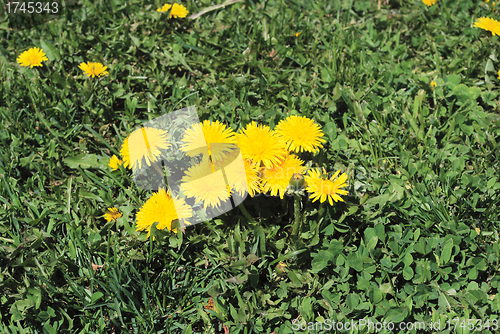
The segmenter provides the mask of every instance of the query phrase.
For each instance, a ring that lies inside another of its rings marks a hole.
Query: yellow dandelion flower
[[[224,168],[224,172],[226,175],[229,186],[237,193],[241,196],[243,196],[248,192],[253,198],[255,194],[260,192],[260,186],[261,180],[259,176],[259,168],[248,159],[243,159],[242,161],[239,157],[236,161],[233,157],[228,157],[228,161],[230,159],[235,160]]]
[[[432,81],[430,85],[433,90],[435,87],[437,87],[437,83],[434,81]]]
[[[185,18],[189,12],[185,6],[176,3],[172,4],[174,5],[169,4],[165,4],[160,8],[156,10],[159,12],[167,12],[171,9],[169,18]]]
[[[340,171],[339,169],[331,178],[327,178],[325,170],[322,171],[318,169],[311,169],[305,179],[307,185],[306,190],[310,193],[310,197],[314,202],[319,199],[322,204],[327,198],[331,206],[333,202],[342,201],[344,200],[338,195],[345,195],[348,193],[346,190],[340,189],[349,186],[346,182],[347,178],[347,174],[343,173],[338,179],[334,179],[339,175]]]
[[[484,17],[477,19],[473,27],[475,27],[483,29],[491,32],[493,36],[496,35],[500,35],[500,22],[492,18]]]
[[[107,222],[114,220],[116,221],[118,218],[122,217],[122,213],[120,212],[118,208],[114,207],[110,207],[112,208],[108,208],[104,215],[104,219],[105,218]]]
[[[181,181],[182,181],[180,188],[185,196],[195,198],[195,203],[198,203],[202,201],[205,209],[210,206],[214,208],[220,206],[221,202],[224,202],[229,199],[230,193],[226,185],[223,174],[220,170],[213,172],[213,165],[209,162],[205,161],[193,166],[188,169]]]
[[[499,69],[498,74],[499,76],[496,78],[500,79],[500,71]]]
[[[164,188],[160,188],[157,192],[152,195],[140,209],[136,216],[136,231],[140,231],[147,230],[149,238],[152,225],[158,221],[157,229],[162,230],[167,229],[176,232],[177,230],[172,227],[172,222],[176,220],[182,220],[192,218],[192,208],[186,203],[184,199],[172,196],[170,190],[167,192]],[[187,221],[184,223],[190,225]]]
[[[129,135],[124,141],[120,153],[123,158],[124,164],[123,162],[124,167],[128,167],[131,169],[141,168],[143,158],[149,167],[152,162],[156,162],[161,154],[160,150],[168,148],[170,144],[167,139],[168,137],[167,132],[161,129],[147,127],[143,127],[136,130]]]
[[[110,74],[106,71],[107,67],[100,63],[89,62],[85,63],[84,62],[79,65],[79,67],[88,77],[92,76],[93,79],[96,76],[100,77],[102,75],[106,75]]]
[[[429,7],[435,4],[436,2],[437,4],[437,0],[422,0],[423,3]]]
[[[206,160],[211,155],[214,162],[223,160],[226,157],[228,153],[234,150],[236,142],[236,138],[234,132],[223,124],[218,121],[213,122],[206,120],[202,123],[194,124],[191,128],[186,131],[182,140],[183,144],[180,149],[192,157],[202,154]]]
[[[35,66],[43,66],[41,61],[47,61],[48,59],[42,49],[35,47],[34,48],[30,48],[30,49],[21,53],[17,59],[17,61],[21,66],[33,68]]]
[[[119,159],[116,155],[114,155],[110,158],[108,166],[111,167],[112,170],[117,170],[119,165],[123,164],[123,161]]]
[[[287,154],[284,141],[274,133],[273,133],[267,125],[258,125],[254,121],[246,126],[246,128],[241,130],[241,133],[236,134],[238,146],[242,152],[243,158],[251,160],[258,165],[264,164],[263,165],[269,168],[278,163]]]
[[[278,195],[283,198],[291,179],[294,174],[303,174],[306,169],[303,165],[304,161],[298,158],[296,155],[290,154],[285,157],[280,163],[270,168],[265,168],[263,172],[263,191],[266,192],[270,191],[271,196],[276,196]]]
[[[297,39],[301,34],[303,32],[300,31],[294,34],[294,35]]]
[[[316,153],[326,141],[323,137],[323,133],[319,125],[309,118],[301,116],[292,115],[279,122],[275,129],[276,133],[286,141],[287,149],[293,152],[300,152],[304,151]]]

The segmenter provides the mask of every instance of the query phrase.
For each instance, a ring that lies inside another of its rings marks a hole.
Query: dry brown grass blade
[[[190,19],[195,19],[206,13],[217,9],[222,8],[226,6],[231,5],[235,3],[243,1],[244,0],[231,0],[219,5],[215,5],[207,8],[197,13],[190,16]]]

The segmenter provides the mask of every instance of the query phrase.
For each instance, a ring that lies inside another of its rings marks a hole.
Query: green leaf
[[[105,168],[109,162],[107,158],[98,156],[95,154],[90,154],[82,153],[82,154],[64,159],[64,163],[71,168],[77,169],[80,167],[85,169],[90,168]]]
[[[363,269],[363,262],[361,258],[359,258],[357,254],[354,254],[352,253],[347,256],[346,264],[350,267],[354,269],[359,272],[361,272]]]
[[[360,297],[356,294],[351,293],[349,294],[348,294],[346,302],[347,307],[352,311],[356,309],[360,302]]]
[[[443,246],[441,253],[440,259],[441,265],[443,265],[447,264],[450,260],[453,248],[453,239],[449,239]]]
[[[50,43],[42,39],[40,39],[40,43],[41,47],[49,60],[52,61],[53,61],[59,58],[60,56],[58,50]]]
[[[335,123],[333,122],[329,122],[323,127],[323,131],[328,137],[330,141],[334,140],[337,136],[337,127]]]
[[[408,311],[407,309],[402,307],[397,307],[399,308],[393,308],[388,311],[385,315],[384,320],[387,322],[401,323],[407,316],[408,315]]]
[[[97,291],[93,293],[91,297],[91,302],[89,303],[93,304],[98,300],[102,298],[105,295],[102,292],[98,291]]]
[[[414,272],[412,268],[408,265],[406,265],[403,270],[403,275],[404,279],[409,281],[410,280],[413,278],[414,274]]]

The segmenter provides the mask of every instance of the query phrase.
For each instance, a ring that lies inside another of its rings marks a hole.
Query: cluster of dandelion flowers
[[[483,29],[491,32],[493,36],[498,35],[500,35],[500,22],[492,18],[484,17],[477,19],[473,27],[475,27]]]
[[[437,0],[422,0],[423,3],[429,7],[435,4],[436,2],[437,4]]]
[[[301,116],[292,115],[281,121],[276,125],[275,132],[285,140],[287,149],[292,152],[300,152],[305,151],[315,153],[322,147],[322,143],[326,142],[324,138],[322,138],[324,135],[319,125],[309,118]]]
[[[140,231],[147,230],[149,238],[152,225],[158,222],[157,229],[162,230],[167,229],[176,232],[176,228],[172,228],[172,222],[176,220],[187,219],[191,218],[193,214],[192,209],[183,199],[177,197],[173,197],[169,189],[168,193],[164,188],[161,188],[149,198],[136,215],[136,231]]]
[[[345,195],[349,192],[340,188],[348,187],[347,180],[347,174],[344,173],[335,180],[335,178],[340,174],[340,169],[330,178],[327,177],[325,170],[311,169],[305,177],[306,186],[306,190],[310,193],[310,197],[314,202],[319,199],[322,204],[328,198],[329,204],[333,206],[333,201],[344,201],[339,195]]]
[[[110,159],[108,165],[112,170],[117,170],[119,167],[119,165],[123,164],[123,161],[119,159],[116,155],[113,155]]]
[[[43,66],[41,61],[47,61],[48,59],[42,49],[35,47],[34,48],[30,48],[30,49],[21,53],[17,59],[17,61],[21,66],[33,68],[35,66]]]
[[[169,4],[165,4],[160,8],[156,10],[159,12],[168,12],[170,9],[170,14],[169,18],[184,18],[188,15],[189,11],[188,12],[187,8],[182,5],[175,3],[173,5]]]
[[[207,160],[210,155],[213,161],[220,161],[226,158],[227,154],[235,149],[236,139],[234,132],[218,121],[213,122],[206,120],[202,123],[193,124],[190,129],[186,130],[182,140],[181,150],[191,157],[201,154],[203,154],[205,160]]]
[[[209,162],[205,161],[193,166],[188,169],[181,181],[182,181],[180,188],[184,195],[188,197],[195,198],[195,203],[203,202],[205,210],[209,207],[216,208],[229,199],[230,193],[221,170],[213,172],[213,165]]]
[[[118,218],[122,217],[122,213],[120,212],[118,208],[114,207],[110,207],[112,208],[108,208],[104,215],[105,220],[108,222],[115,220],[115,222]]]
[[[265,168],[263,171],[262,181],[264,182],[263,188],[264,192],[270,191],[271,196],[275,196],[279,195],[282,200],[283,198],[291,179],[294,174],[303,174],[306,168],[303,166],[304,162],[295,155],[289,154],[278,164],[270,168]]]
[[[124,141],[120,152],[124,162],[123,163],[124,167],[128,167],[133,170],[141,169],[143,158],[148,166],[157,161],[161,154],[161,149],[167,149],[170,145],[168,138],[167,132],[161,129],[146,127],[142,127],[131,133]]]
[[[107,67],[103,65],[104,64],[98,62],[94,63],[95,62],[90,62],[84,63],[84,62],[79,65],[79,67],[88,77],[92,76],[93,79],[96,75],[97,76],[99,77],[103,75],[107,75],[110,74],[106,71]]]
[[[256,165],[263,165],[268,168],[280,163],[281,159],[285,157],[287,153],[285,141],[279,137],[266,125],[259,125],[254,122],[252,122],[246,126],[246,128],[241,130],[241,133],[236,134],[238,146],[242,153],[244,159],[251,159]]]

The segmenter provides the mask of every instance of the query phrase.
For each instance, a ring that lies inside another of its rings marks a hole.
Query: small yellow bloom
[[[117,170],[119,165],[123,164],[123,161],[119,159],[116,155],[114,155],[110,158],[108,166],[111,167],[112,170]]]
[[[122,213],[115,207],[111,207],[113,208],[108,208],[104,215],[104,217],[108,223],[113,220],[117,221],[116,220],[121,217],[122,217]]]
[[[187,219],[192,217],[192,208],[187,204],[183,198],[173,197],[170,191],[160,187],[157,192],[152,195],[140,209],[136,216],[136,231],[147,230],[149,239],[151,228],[154,223],[158,222],[157,229],[162,230],[167,229],[177,233],[177,230],[173,225],[175,221]],[[189,225],[189,221],[184,221],[184,225]]]
[[[477,19],[473,27],[475,27],[483,29],[491,32],[493,36],[496,35],[500,35],[500,22],[492,18],[484,17]]]
[[[279,137],[283,138],[286,142],[287,149],[292,152],[303,152],[303,151],[315,153],[319,152],[319,150],[326,141],[323,137],[324,135],[319,125],[309,118],[302,116],[291,115],[284,120],[281,120],[276,127],[275,131]]]
[[[167,12],[171,9],[169,18],[185,18],[189,12],[185,6],[175,3],[172,5],[168,4],[162,5],[164,6],[156,10],[159,12]]]
[[[500,69],[498,72],[499,77],[498,75],[498,79],[500,79]]]
[[[303,32],[300,31],[294,34],[294,35],[297,39],[301,34]]]
[[[432,89],[435,89],[433,88],[437,87],[437,83],[434,81],[432,81],[431,84],[430,83]]]
[[[88,62],[86,63],[81,63],[79,66],[80,69],[84,71],[84,72],[88,77],[92,76],[93,79],[96,75],[99,77],[102,75],[106,75],[110,74],[106,71],[107,67],[100,63]]]
[[[423,3],[429,7],[433,5],[438,1],[436,0],[422,0]]]
[[[35,66],[43,66],[41,61],[45,61],[48,60],[43,50],[43,49],[38,48],[34,47],[22,53],[21,54],[17,59],[17,61],[21,66],[33,68]]]
[[[310,197],[314,202],[318,200],[322,203],[328,199],[329,204],[333,206],[333,201],[345,201],[338,195],[347,195],[348,191],[340,188],[344,188],[348,186],[347,181],[348,176],[344,173],[337,178],[341,170],[338,170],[332,177],[328,178],[326,171],[317,169],[311,169],[305,179],[307,186],[307,190],[310,194]]]

